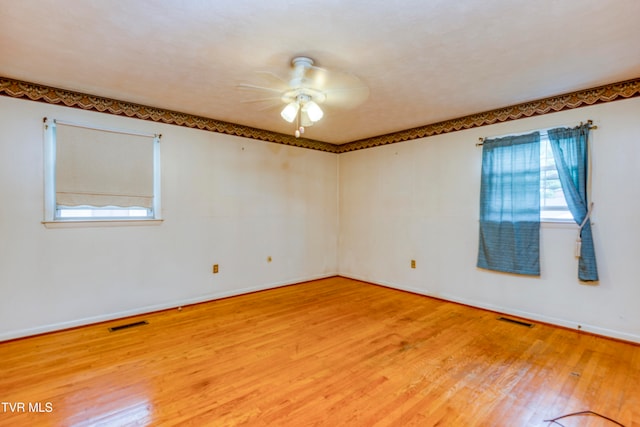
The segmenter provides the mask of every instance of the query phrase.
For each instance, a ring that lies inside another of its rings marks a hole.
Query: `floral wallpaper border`
[[[236,124],[199,116],[102,97],[27,82],[0,77],[0,94],[16,98],[23,98],[36,101],[111,114],[193,128],[265,141],[329,152],[335,152],[335,145],[328,143],[306,139]]]
[[[334,153],[342,153],[405,141],[513,120],[540,115],[638,96],[640,96],[640,78],[560,95],[449,120],[339,145],[302,138],[203,117],[122,101],[6,78],[0,76],[0,95],[48,103],[124,116],[238,136],[264,141]]]
[[[339,146],[336,152],[341,153],[410,140],[498,123],[592,105],[600,103],[640,96],[640,78],[636,79],[556,96],[475,114],[393,133],[356,141]]]

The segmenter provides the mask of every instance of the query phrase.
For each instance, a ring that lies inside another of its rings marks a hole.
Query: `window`
[[[480,197],[479,245],[477,267],[485,269],[510,273],[540,276],[539,251],[539,233],[541,221],[551,221],[574,222],[580,225],[577,246],[579,250],[579,279],[583,281],[598,281],[589,217],[591,206],[588,202],[587,186],[588,178],[588,137],[591,121],[574,128],[560,128],[484,140],[483,144]]]
[[[152,220],[160,219],[159,135],[100,128],[57,120],[47,120],[45,124],[45,222]]]
[[[568,209],[567,203],[563,192],[550,143],[547,134],[544,130],[540,135],[540,219],[544,222],[574,222],[571,212]]]
[[[540,221],[545,222],[574,222],[573,217],[569,209],[564,195],[550,142],[546,131],[539,131],[540,163],[539,162],[540,207]],[[501,216],[504,202],[504,197],[511,197],[507,194],[503,194],[499,197],[496,197],[493,203],[492,211]],[[525,167],[521,165],[517,168],[523,168],[518,176],[523,177],[531,171],[526,167],[533,167],[534,163],[530,163],[532,165]],[[536,181],[538,165],[535,164],[536,173]]]

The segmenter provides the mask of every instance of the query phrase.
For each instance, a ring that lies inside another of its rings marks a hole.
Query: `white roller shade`
[[[151,137],[56,123],[56,170],[55,174],[56,204],[63,206],[79,206],[86,205],[99,207],[108,206],[131,207],[135,206],[152,208],[154,191],[154,164],[153,160],[154,138]]]

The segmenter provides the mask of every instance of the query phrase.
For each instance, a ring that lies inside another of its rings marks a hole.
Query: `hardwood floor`
[[[496,320],[498,314],[351,280],[336,277],[197,305],[30,338],[0,343],[0,425],[5,426],[166,426],[413,426],[559,426],[543,421],[571,412],[590,410],[607,416],[627,427],[640,425],[640,346],[540,324],[530,328]],[[564,426],[613,426],[617,425],[594,415],[557,420]],[[146,325],[110,332],[107,328],[142,320],[149,321]]]

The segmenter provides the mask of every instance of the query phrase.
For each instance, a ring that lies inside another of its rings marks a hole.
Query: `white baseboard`
[[[166,303],[146,306],[133,309],[110,313],[102,315],[83,318],[70,321],[44,325],[36,327],[7,332],[0,334],[0,342],[4,341],[47,333],[82,326],[134,316],[169,309],[245,294],[309,281],[322,279],[336,276],[337,273],[327,274],[305,277],[251,287],[236,289],[168,302]]]
[[[7,332],[0,334],[0,342],[8,340],[20,338],[118,319],[148,313],[240,295],[309,281],[322,279],[339,275],[339,276],[431,297],[526,319],[591,333],[602,336],[640,344],[640,336],[620,331],[614,330],[561,318],[552,317],[539,314],[462,298],[451,294],[432,293],[425,289],[399,285],[395,283],[373,280],[357,275],[333,273],[306,277],[256,286],[203,295],[197,297],[173,301],[168,303],[146,306],[139,308],[52,324],[44,325],[33,328]]]
[[[541,315],[536,313],[495,305],[459,297],[448,293],[431,293],[427,290],[404,286],[384,281],[375,281],[355,275],[350,275],[340,274],[340,276],[374,284],[440,299],[500,313],[549,324],[579,331],[583,331],[602,336],[640,344],[640,336],[633,334],[601,327],[572,320]]]

